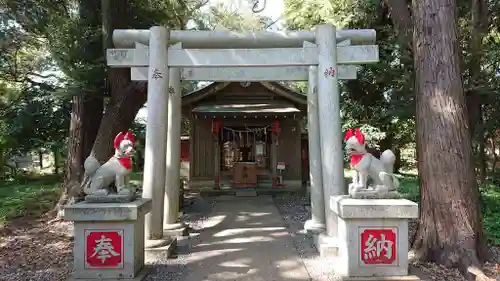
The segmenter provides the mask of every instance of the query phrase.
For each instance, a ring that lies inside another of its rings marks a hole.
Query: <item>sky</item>
[[[266,2],[266,4],[265,9],[261,12],[258,15],[270,17],[274,20],[276,20],[280,17],[283,12],[284,7],[283,2],[283,0],[260,0],[260,3]],[[234,4],[241,7],[240,9],[248,9],[251,5],[248,4],[249,0],[218,0],[219,1],[229,5]],[[211,0],[211,2],[216,2],[217,0]]]
[[[265,9],[258,15],[270,17],[275,21],[282,15],[284,8],[283,0],[265,0],[266,4]],[[210,0],[208,5],[212,5],[219,2],[224,2],[224,4],[229,6],[233,6],[239,11],[243,13],[248,12],[251,7],[248,3],[248,0]],[[147,109],[142,107],[139,111],[136,117],[136,121],[143,123],[145,123],[147,114]],[[260,3],[263,3],[264,0],[260,0]]]
[[[284,8],[283,0],[259,0],[260,4],[266,2],[265,8],[259,15],[271,17],[274,20],[278,19],[282,13]],[[232,6],[236,8],[240,11],[245,12],[249,10],[251,6],[249,3],[249,0],[210,0],[208,4],[214,4],[219,2],[223,2],[226,6]],[[261,4],[257,7],[261,7]]]

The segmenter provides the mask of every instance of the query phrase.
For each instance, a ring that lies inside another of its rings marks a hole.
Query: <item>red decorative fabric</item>
[[[119,160],[119,161],[121,165],[127,169],[127,170],[131,170],[132,168],[132,161],[130,157],[122,157],[117,159]]]

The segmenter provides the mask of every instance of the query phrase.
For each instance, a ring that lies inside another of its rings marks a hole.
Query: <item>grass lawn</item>
[[[20,177],[13,181],[0,183],[0,224],[14,218],[24,216],[34,216],[39,215],[51,209],[57,201],[59,195],[61,180],[60,176],[50,175],[31,175]]]
[[[60,185],[62,181],[61,177],[56,175],[43,175],[29,174],[31,175],[20,176],[15,180],[7,182],[0,182],[0,226],[3,223],[12,219],[24,216],[35,216],[40,215],[52,209],[59,198],[60,190]],[[130,177],[131,183],[138,184],[142,181],[142,173],[133,173]]]
[[[143,172],[132,172],[129,177],[131,183],[134,184],[138,184],[138,185],[142,183]]]
[[[486,184],[480,187],[482,207],[485,231],[489,239],[496,245],[500,245],[500,187],[492,184]],[[399,178],[400,183],[399,192],[406,199],[419,203],[420,191],[418,183],[418,178],[415,172],[409,172],[404,174],[404,178]],[[354,171],[346,169],[344,174],[350,183]]]
[[[485,230],[488,237],[495,245],[500,245],[500,187],[490,184],[486,184],[480,187],[484,224]],[[418,178],[415,176],[407,176],[403,179],[399,179],[401,184],[399,188],[400,193],[406,198],[418,203],[419,201],[420,192],[418,184]]]

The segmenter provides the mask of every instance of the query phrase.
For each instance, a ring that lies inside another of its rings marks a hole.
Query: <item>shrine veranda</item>
[[[139,213],[132,221],[128,218],[117,218],[121,222],[110,222],[108,217],[101,222],[94,216],[89,216],[87,221],[76,215],[77,209],[73,214],[81,223],[85,236],[94,235],[91,230],[103,232],[113,224],[113,230],[128,222],[124,232],[125,237],[142,237],[137,230],[145,224],[145,239],[151,243],[165,241],[164,230],[179,227],[178,212],[180,145],[180,135],[182,99],[180,85],[181,80],[230,82],[235,81],[308,81],[307,108],[312,217],[304,227],[316,235],[317,247],[321,254],[332,254],[345,261],[336,265],[336,272],[345,278],[381,276],[407,276],[407,219],[418,216],[418,206],[406,200],[367,200],[346,198],[343,165],[343,155],[339,89],[338,79],[356,79],[356,65],[379,62],[378,46],[374,45],[376,34],[375,30],[337,30],[332,24],[318,25],[314,31],[272,32],[188,31],[170,31],[163,27],[153,27],[149,30],[115,30],[112,37],[117,48],[107,50],[107,60],[110,67],[131,68],[131,80],[148,81],[147,116],[143,186],[143,200],[153,201],[147,208],[132,206],[137,210],[151,210],[142,220]],[[144,259],[138,248],[128,249],[122,239],[120,246],[125,254],[139,255],[132,269],[123,269],[123,259],[119,259],[114,265],[129,276],[129,271],[138,274],[138,264]],[[75,252],[75,261],[87,242],[81,242]],[[92,208],[103,209],[113,206],[97,207],[93,204]],[[87,261],[80,270],[87,270],[88,256]],[[272,162],[274,172],[277,163]],[[374,253],[370,243],[376,246]]]

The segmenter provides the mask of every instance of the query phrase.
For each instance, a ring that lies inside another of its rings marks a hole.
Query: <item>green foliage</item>
[[[485,231],[489,239],[496,245],[500,245],[500,186],[490,183],[486,183],[480,187],[482,203],[482,212]],[[420,199],[420,192],[418,180],[416,176],[407,175],[403,179],[399,179],[401,184],[399,190],[403,197],[410,200],[418,203]]]
[[[313,28],[315,24],[330,23],[342,28],[373,28],[377,30],[377,39],[380,61],[376,64],[359,66],[357,79],[350,81],[341,81],[341,111],[344,132],[349,128],[360,127],[364,129],[370,147],[380,149],[398,149],[414,142],[415,138],[415,125],[414,118],[415,106],[414,102],[411,64],[403,63],[408,60],[401,52],[388,11],[382,1],[371,1],[353,0],[331,1],[327,0],[311,1],[285,0],[285,12],[288,28],[299,29],[308,29]],[[293,83],[294,88],[303,90],[307,87],[305,83]],[[401,163],[405,165],[409,163]]]
[[[5,178],[7,171],[11,177],[16,168],[11,165],[7,168],[7,164],[13,155],[33,150],[50,149],[63,146],[67,135],[69,115],[68,100],[57,95],[62,86],[60,77],[54,74],[55,69],[46,39],[32,34],[15,20],[9,13],[1,13],[0,18],[0,86],[0,178]],[[26,26],[35,30],[44,29],[33,26],[33,20],[26,18],[26,14],[20,14],[26,21]],[[0,1],[0,6],[4,12],[12,2],[6,1]],[[26,7],[18,7],[23,10]]]
[[[482,209],[485,231],[489,239],[496,245],[500,245],[500,186],[490,182],[481,186],[480,190],[482,201]],[[400,184],[398,191],[403,198],[419,203],[420,199],[420,195],[419,180],[416,174],[408,173],[399,178]],[[346,181],[351,183],[354,170],[345,170]]]
[[[19,177],[14,181],[0,185],[0,222],[5,221],[22,216],[36,216],[50,210],[54,205],[59,195],[60,189],[60,177],[56,176],[48,176],[26,175],[28,176]]]
[[[420,190],[417,176],[413,175],[405,175],[405,177],[401,179],[399,179],[400,181],[400,186],[398,190],[404,198],[418,203],[420,199]]]
[[[197,29],[206,30],[252,30],[252,31],[265,29],[265,28],[271,20],[270,18],[260,16],[257,14],[251,13],[250,9],[246,12],[242,12],[228,6],[223,3],[217,3],[209,7],[208,12],[199,12],[196,19],[194,19],[194,23]]]
[[[318,24],[325,23],[330,23],[338,27],[346,27],[354,23],[363,21],[367,18],[370,18],[381,1],[367,0],[369,1],[351,0],[341,0],[337,1],[327,0],[285,0],[285,13],[287,21],[286,24],[291,29],[309,29]]]
[[[486,183],[480,187],[483,214],[484,218],[484,224],[485,230],[491,240],[493,240],[496,245],[500,245],[500,190],[499,186],[491,183]]]

